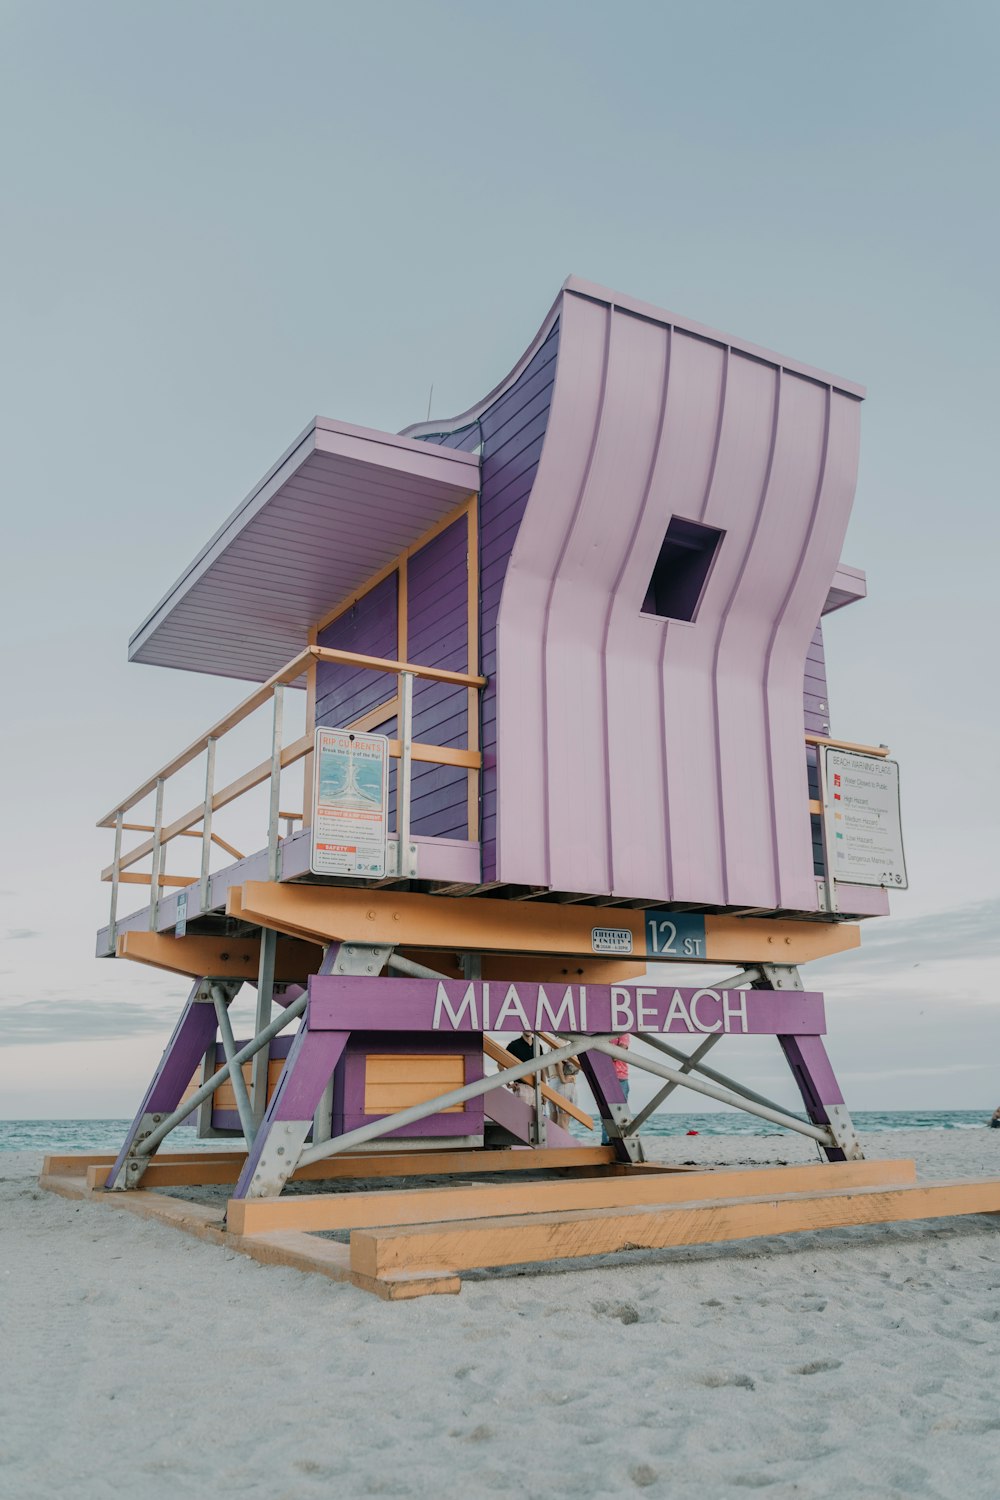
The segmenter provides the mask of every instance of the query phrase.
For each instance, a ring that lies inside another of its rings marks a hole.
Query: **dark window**
[[[644,613],[689,622],[694,619],[718,546],[724,533],[713,528],[675,516],[671,519],[654,568],[642,607]]]

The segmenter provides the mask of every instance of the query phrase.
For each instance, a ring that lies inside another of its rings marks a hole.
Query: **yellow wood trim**
[[[590,1130],[595,1129],[592,1117],[543,1081],[541,1088],[541,1093],[545,1099],[557,1105],[559,1109],[570,1115]],[[483,1049],[487,1056],[504,1068],[513,1067],[519,1060],[488,1036],[484,1034]],[[534,1073],[521,1080],[530,1085],[534,1085]]]
[[[793,1166],[599,1178],[588,1177],[531,1183],[376,1191],[363,1194],[320,1194],[272,1199],[232,1200],[227,1207],[227,1223],[235,1233],[256,1234],[282,1228],[318,1232],[372,1226],[432,1225],[453,1220],[500,1217],[548,1210],[563,1211],[691,1201],[691,1197],[747,1197],[820,1189],[909,1184],[915,1180],[914,1162],[903,1160]]]
[[[823,810],[822,803],[818,800],[814,799],[810,799],[808,806],[809,812],[812,815],[822,815]]]
[[[119,932],[116,941],[116,956],[149,965],[166,971],[199,977],[256,979],[258,974],[260,942],[258,937],[216,937],[189,933],[181,938],[145,930]],[[275,980],[280,983],[304,983],[308,976],[317,972],[322,958],[323,947],[305,941],[283,937],[277,940],[275,960]]]
[[[399,700],[396,696],[376,706],[350,723],[346,728],[360,733],[366,733],[381,725],[398,714],[399,708]]]
[[[157,882],[158,886],[175,887],[186,887],[198,883],[198,876],[180,876],[161,873]],[[120,884],[133,884],[149,886],[152,882],[152,874],[124,872],[119,875]]]
[[[412,760],[442,765],[479,768],[482,760],[481,753],[477,751],[464,750],[456,747],[439,747],[420,742],[413,742],[411,749]],[[397,739],[389,739],[389,755],[398,759],[401,755],[401,741]]]
[[[634,962],[608,959],[552,958],[541,955],[522,957],[509,954],[483,954],[482,959],[482,976],[483,980],[551,984],[623,983],[627,980],[640,978],[648,971],[645,960]],[[454,955],[444,950],[409,950],[404,947],[400,951],[403,956],[421,962],[449,978],[460,979],[465,976]]]
[[[486,685],[484,678],[464,673],[459,673],[401,660],[395,660],[335,649],[315,646],[309,648],[310,653],[319,661],[328,661],[355,666],[367,670],[396,674],[407,672],[418,678],[461,686],[470,686],[480,688]]]
[[[593,928],[609,920],[605,909],[552,902],[512,902],[486,897],[443,898],[431,895],[296,884],[251,882],[230,888],[227,898],[230,915],[316,941],[356,941],[404,947],[520,954],[578,955],[594,963],[601,961],[593,954]],[[745,964],[762,961],[796,965],[859,946],[861,929],[855,924],[707,915],[705,953],[697,962]],[[635,957],[646,957],[644,912],[618,907],[614,909],[614,925],[632,931]]]
[[[805,742],[810,745],[843,750],[856,753],[875,758],[886,758],[889,754],[889,747],[881,746],[875,747],[858,743],[839,740],[810,733],[805,733]]]
[[[474,495],[469,500],[467,512],[467,633],[468,643],[467,669],[470,676],[478,674],[480,666],[479,617],[479,551],[478,528],[478,497]],[[470,768],[467,777],[467,819],[469,840],[477,842],[479,838],[480,776],[479,770]],[[469,687],[467,694],[468,748],[476,752],[481,749],[479,729],[480,705],[478,691]]]

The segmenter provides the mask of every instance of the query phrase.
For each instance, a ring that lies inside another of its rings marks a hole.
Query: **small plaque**
[[[633,952],[633,934],[629,928],[597,927],[592,930],[592,948],[595,953],[604,954],[627,955]]]

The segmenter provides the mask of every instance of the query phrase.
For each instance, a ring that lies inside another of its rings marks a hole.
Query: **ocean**
[[[73,1152],[111,1152],[119,1149],[130,1121],[123,1119],[87,1119],[83,1120],[44,1120],[0,1121],[0,1151]],[[644,1136],[682,1136],[692,1131],[707,1135],[781,1135],[780,1128],[735,1111],[700,1113],[671,1112],[653,1115],[643,1128]],[[861,1135],[886,1131],[932,1129],[965,1130],[987,1127],[993,1107],[975,1110],[945,1111],[859,1111],[851,1115]],[[166,1150],[201,1148],[208,1150],[232,1148],[238,1139],[197,1141],[192,1130],[185,1127],[173,1136]],[[581,1138],[588,1133],[577,1127]]]

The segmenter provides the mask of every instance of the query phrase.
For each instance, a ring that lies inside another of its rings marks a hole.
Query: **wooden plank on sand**
[[[965,1180],[895,1187],[874,1186],[815,1194],[796,1194],[705,1202],[689,1202],[670,1207],[603,1208],[576,1213],[547,1213],[501,1219],[355,1231],[351,1237],[351,1266],[353,1272],[374,1277],[403,1270],[456,1270],[613,1253],[623,1250],[700,1244],[821,1229],[978,1213],[1000,1213],[1000,1180]]]
[[[685,1202],[706,1197],[734,1198],[838,1188],[910,1183],[916,1179],[913,1160],[830,1163],[685,1174],[665,1174],[568,1179],[546,1182],[328,1194],[269,1199],[230,1200],[226,1222],[234,1233],[258,1234],[287,1228],[313,1232],[376,1226],[409,1225],[528,1214],[535,1212],[583,1210]]]

